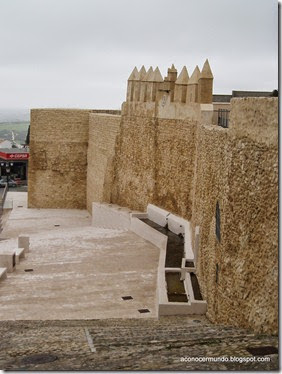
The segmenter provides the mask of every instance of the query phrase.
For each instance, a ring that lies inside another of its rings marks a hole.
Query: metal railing
[[[0,199],[0,231],[1,233],[3,228],[2,223],[2,218],[4,206],[8,190],[8,183],[5,183],[5,185],[2,195]]]
[[[222,127],[224,128],[228,128],[229,126],[229,115],[230,111],[226,109],[219,109],[215,111],[217,114],[217,125]]]

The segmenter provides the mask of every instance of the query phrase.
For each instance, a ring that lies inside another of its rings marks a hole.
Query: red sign
[[[0,152],[0,158],[7,160],[25,160],[29,159],[29,153],[10,153]]]

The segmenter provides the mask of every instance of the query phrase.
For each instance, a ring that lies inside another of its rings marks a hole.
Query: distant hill
[[[24,144],[26,139],[27,134],[29,125],[29,122],[0,122],[0,138],[4,140],[12,140],[13,136],[14,133],[15,141],[20,144]]]
[[[28,109],[0,109],[0,123],[7,122],[11,123],[18,122],[29,122],[30,120],[30,110]]]

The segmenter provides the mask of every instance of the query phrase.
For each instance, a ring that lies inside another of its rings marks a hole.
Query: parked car
[[[9,179],[8,186],[9,187],[17,187],[17,183],[12,179]],[[5,187],[7,183],[7,179],[0,179],[0,187],[3,187],[1,188]]]
[[[9,179],[8,183],[8,187],[17,187],[17,184],[14,180],[10,179]]]

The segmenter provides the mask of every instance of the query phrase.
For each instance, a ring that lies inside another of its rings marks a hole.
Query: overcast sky
[[[72,107],[91,108],[109,108],[118,109],[125,99],[127,79],[135,65],[139,70],[144,63],[146,68],[159,66],[162,76],[166,75],[167,68],[174,63],[179,72],[185,64],[191,76],[197,63],[201,69],[206,58],[208,58],[214,75],[214,93],[231,93],[232,89],[239,90],[272,90],[277,87],[277,50],[278,44],[277,23],[278,3],[273,0],[0,0],[0,108]]]

